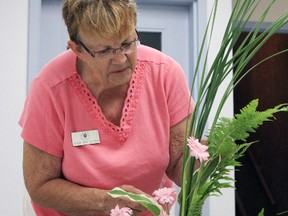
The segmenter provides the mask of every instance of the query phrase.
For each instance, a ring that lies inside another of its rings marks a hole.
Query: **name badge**
[[[73,132],[71,134],[72,141],[72,145],[76,147],[76,146],[80,146],[92,144],[99,144],[100,142],[99,131],[97,130],[88,130],[90,131]]]

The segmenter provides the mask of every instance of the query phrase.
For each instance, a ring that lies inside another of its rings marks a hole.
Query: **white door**
[[[162,5],[138,4],[138,19],[137,30],[141,32],[154,32],[161,33],[161,42],[162,51],[176,60],[183,68],[187,78],[188,78],[189,68],[189,58],[188,60],[189,52],[189,41],[188,37],[189,31],[189,6]]]

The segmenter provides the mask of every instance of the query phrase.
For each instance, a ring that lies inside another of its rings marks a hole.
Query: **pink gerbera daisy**
[[[208,160],[209,156],[210,156],[208,152],[207,153],[208,147],[208,146],[201,144],[198,139],[196,139],[192,137],[191,137],[187,139],[188,143],[187,145],[189,146],[190,150],[190,156],[194,156],[197,160],[198,158],[200,162]]]
[[[153,192],[154,197],[155,195],[155,200],[159,202],[161,204],[173,204],[176,196],[176,190],[173,188],[169,188],[163,187],[165,188],[161,188]]]
[[[133,212],[130,208],[125,207],[121,208],[117,205],[114,209],[111,210],[110,216],[130,216],[134,213]]]

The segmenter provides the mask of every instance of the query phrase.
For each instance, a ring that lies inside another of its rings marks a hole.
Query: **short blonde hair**
[[[136,4],[134,0],[63,0],[62,15],[68,30],[69,36],[72,41],[78,42],[79,38],[79,30],[84,29],[88,31],[95,32],[100,36],[104,38],[107,38],[115,36],[121,36],[126,34],[132,30],[131,28],[135,28],[137,20]]]

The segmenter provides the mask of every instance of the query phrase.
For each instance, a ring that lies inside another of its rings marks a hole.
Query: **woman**
[[[117,186],[131,192],[152,194],[154,190],[169,184],[166,175],[177,184],[181,185],[182,150],[187,119],[190,115],[193,107],[182,69],[175,61],[156,50],[138,44],[139,40],[136,30],[136,3],[132,0],[63,0],[63,16],[70,36],[69,49],[52,60],[45,66],[31,85],[20,123],[23,128],[22,135],[24,143],[23,169],[25,184],[32,199],[34,209],[37,215],[94,215],[108,215],[117,204],[121,207],[129,207],[138,215],[152,215],[140,205],[126,199],[110,197],[107,192]]]

